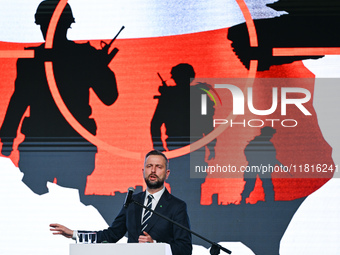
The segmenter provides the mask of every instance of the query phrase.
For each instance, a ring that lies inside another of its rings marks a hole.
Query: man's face
[[[170,171],[169,169],[166,169],[166,161],[163,156],[159,155],[150,155],[146,160],[144,166],[143,172],[145,181],[149,189],[158,189],[162,187],[163,187],[164,181],[168,178]]]

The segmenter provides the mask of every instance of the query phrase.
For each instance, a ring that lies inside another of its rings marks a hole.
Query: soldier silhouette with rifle
[[[68,3],[60,16],[54,35],[53,49],[45,49],[45,42],[39,46],[30,48],[36,53],[34,59],[18,59],[17,66],[17,74],[14,93],[11,97],[4,121],[1,126],[0,135],[2,146],[2,154],[6,156],[10,155],[13,149],[13,141],[16,137],[20,122],[25,112],[29,109],[29,117],[25,117],[20,131],[25,135],[24,141],[18,146],[19,154],[19,169],[24,175],[22,181],[34,192],[40,195],[48,192],[46,184],[53,181],[64,187],[79,189],[80,199],[84,204],[92,204],[92,196],[85,196],[85,191],[87,176],[91,174],[95,167],[96,146],[82,137],[64,118],[53,99],[46,77],[44,65],[45,61],[51,61],[58,90],[66,106],[74,117],[88,132],[95,135],[97,130],[96,121],[91,117],[92,111],[89,102],[90,88],[104,104],[108,106],[112,105],[118,98],[118,93],[115,73],[107,66],[118,50],[110,56],[107,47],[102,51],[98,51],[88,43],[76,43],[67,39],[67,32],[74,20],[71,8]],[[40,3],[35,14],[35,23],[39,25],[44,39],[46,39],[47,31],[52,15],[59,1],[47,0]]]

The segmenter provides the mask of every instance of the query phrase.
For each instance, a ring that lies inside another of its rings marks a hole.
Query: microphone
[[[128,206],[132,201],[132,196],[134,192],[134,188],[130,187],[128,188],[128,192],[126,196],[124,204],[124,208],[127,208]]]

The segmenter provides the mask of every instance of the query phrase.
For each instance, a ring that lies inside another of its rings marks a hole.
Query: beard
[[[164,180],[162,180],[157,177],[157,180],[155,181],[150,181],[149,178],[145,178],[145,180],[146,184],[149,189],[157,189],[163,186],[164,184]]]

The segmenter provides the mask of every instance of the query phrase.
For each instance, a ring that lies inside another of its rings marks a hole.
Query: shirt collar
[[[155,193],[152,194],[154,198],[156,201],[157,202],[159,201],[165,190],[165,186],[163,186],[163,188],[159,191]],[[146,194],[145,199],[147,199],[147,198],[150,193],[149,194],[148,190],[146,190]]]

